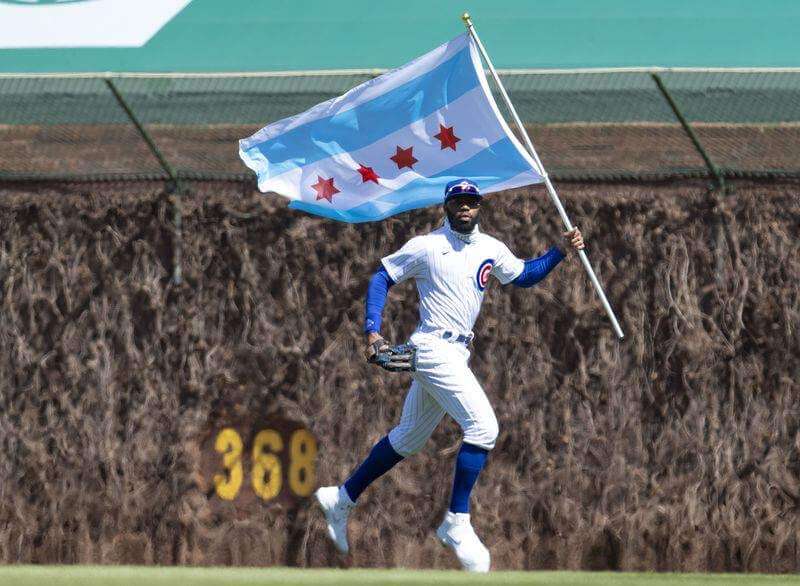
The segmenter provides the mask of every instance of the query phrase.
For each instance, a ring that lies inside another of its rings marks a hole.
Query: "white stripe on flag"
[[[532,184],[531,178],[532,174],[538,176],[538,174],[533,171],[526,171],[524,172],[486,188],[482,189],[482,194],[494,193],[523,186],[530,185]],[[542,182],[540,178],[538,182]]]

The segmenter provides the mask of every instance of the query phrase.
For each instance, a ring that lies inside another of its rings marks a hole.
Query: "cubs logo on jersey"
[[[494,266],[494,259],[485,259],[480,265],[476,274],[476,284],[480,292],[484,291],[488,283],[490,275]]]

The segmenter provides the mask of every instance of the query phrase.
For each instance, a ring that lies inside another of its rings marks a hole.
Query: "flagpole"
[[[543,177],[546,187],[552,201],[556,207],[564,225],[568,231],[574,228],[547,173],[543,166],[531,140],[512,103],[485,49],[476,32],[469,13],[464,13],[462,19],[469,33],[476,43],[499,89],[504,100],[507,105],[522,136],[528,150],[537,165],[539,174]],[[621,341],[624,337],[624,334],[609,302],[584,250],[579,250],[578,254],[603,305],[615,331]]]

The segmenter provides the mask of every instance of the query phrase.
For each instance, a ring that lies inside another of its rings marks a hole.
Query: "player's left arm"
[[[519,276],[511,282],[513,285],[525,288],[530,287],[542,280],[569,254],[577,250],[584,250],[585,244],[582,235],[579,229],[576,227],[571,230],[562,234],[564,240],[562,246],[554,246],[543,255],[539,257],[524,260],[524,268]]]

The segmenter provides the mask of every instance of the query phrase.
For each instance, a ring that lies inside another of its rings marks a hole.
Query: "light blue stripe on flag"
[[[334,155],[357,150],[374,142],[387,135],[426,117],[478,86],[480,82],[472,65],[468,46],[438,66],[400,86],[367,102],[345,111],[326,118],[317,119],[250,148],[243,152],[259,151],[269,163],[261,181]]]
[[[431,176],[413,181],[397,190],[348,210],[339,210],[325,204],[318,204],[294,199],[288,207],[337,220],[354,223],[380,220],[398,213],[442,203],[444,186],[451,180],[467,176],[476,183],[481,191],[485,192],[493,186],[521,173],[531,170],[530,164],[520,156],[519,152],[509,138],[503,138],[460,163]]]

